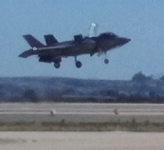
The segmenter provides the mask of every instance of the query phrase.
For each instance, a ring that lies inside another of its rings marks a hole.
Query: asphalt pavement
[[[84,150],[162,150],[164,147],[164,143],[163,141],[164,137],[164,133],[156,133],[152,132],[152,133],[143,132],[136,133],[138,132],[122,132],[118,131],[116,132],[0,132],[0,149],[3,150],[37,150],[79,150],[77,149]]]
[[[117,122],[121,122],[132,121],[134,118],[136,122],[142,122],[146,121],[153,122],[164,122],[164,104],[117,104],[91,103],[1,103],[0,106],[0,122],[17,122],[21,121],[26,122],[36,121],[37,122],[59,122],[63,120],[66,122]]]

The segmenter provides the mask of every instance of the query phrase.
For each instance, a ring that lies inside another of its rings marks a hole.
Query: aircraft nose
[[[121,38],[120,40],[120,44],[123,45],[131,41],[131,39],[125,38]]]
[[[127,43],[131,41],[131,39],[127,39]]]

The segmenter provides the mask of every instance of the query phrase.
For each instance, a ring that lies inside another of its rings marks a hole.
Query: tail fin
[[[45,45],[43,44],[31,35],[29,34],[27,35],[22,36],[24,37],[24,38],[32,48],[34,47],[38,48],[42,47],[45,47]]]
[[[54,36],[50,34],[48,35],[46,35],[44,36],[47,46],[50,46],[54,44],[58,43],[58,42]]]

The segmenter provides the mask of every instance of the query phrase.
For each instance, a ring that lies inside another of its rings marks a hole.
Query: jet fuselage
[[[31,35],[25,35],[24,37],[28,43],[29,43],[32,48],[32,49],[26,51],[19,55],[21,57],[26,58],[32,55],[38,55],[39,57],[39,61],[42,62],[50,62],[48,63],[54,62],[55,67],[58,68],[60,67],[61,58],[64,57],[74,56],[75,58],[76,65],[79,69],[81,66],[81,62],[77,61],[76,57],[79,55],[88,54],[90,54],[90,56],[94,55],[96,53],[105,53],[110,50],[123,45],[129,42],[131,40],[129,39],[120,37],[112,33],[103,33],[96,37],[84,37],[83,39],[82,35],[78,35],[74,36],[74,40],[59,43],[53,36],[54,35],[46,35],[45,37],[47,45],[45,46]],[[107,59],[103,62],[108,63]]]

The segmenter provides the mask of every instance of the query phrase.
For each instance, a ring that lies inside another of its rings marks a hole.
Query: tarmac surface
[[[3,150],[53,150],[51,149],[58,150],[112,150],[162,150],[164,147],[164,143],[163,141],[164,137],[164,133],[146,133],[126,132],[122,132],[118,131],[116,132],[0,132],[0,149]]]
[[[152,122],[164,122],[164,104],[114,104],[89,103],[0,103],[0,122],[29,122],[33,121],[38,122],[59,122],[64,120],[66,122],[120,122],[124,122],[129,121],[130,123],[134,118],[136,122],[143,122],[147,121]]]
[[[17,103],[0,103],[0,122],[14,122],[23,121],[28,122],[32,121],[41,122],[58,122],[63,120],[66,122],[118,122],[132,121],[134,118],[136,122],[150,121],[151,122],[164,122],[164,104],[107,104],[79,103]],[[164,146],[164,133],[156,132],[123,132],[119,131],[111,132],[29,132],[0,132],[0,150],[16,150],[20,149],[27,150],[50,150],[54,149],[67,150],[78,150],[76,149],[85,150],[107,150],[105,149],[116,150],[162,150]]]

